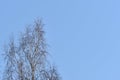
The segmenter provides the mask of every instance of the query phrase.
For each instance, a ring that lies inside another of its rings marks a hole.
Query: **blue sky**
[[[23,31],[28,24],[32,24],[34,20],[38,17],[42,18],[44,23],[45,23],[46,39],[48,44],[50,45],[48,50],[52,56],[51,58],[56,65],[63,80],[120,80],[120,4],[119,6],[120,2],[119,0],[18,0],[1,0],[0,3],[0,45],[1,49],[0,51],[2,54],[2,50],[3,44],[8,42],[9,40],[10,35],[13,33],[15,37],[19,37],[19,32]],[[2,73],[4,63],[1,55],[1,71]]]

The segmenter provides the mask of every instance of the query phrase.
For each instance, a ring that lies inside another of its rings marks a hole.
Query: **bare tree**
[[[46,59],[48,52],[46,50],[46,43],[44,37],[44,33],[43,26],[44,26],[41,20],[40,21],[39,19],[35,21],[34,24],[26,28],[26,29],[24,33],[21,33],[21,35],[19,39],[19,43],[17,45],[14,43],[14,39],[11,40],[7,48],[6,50],[5,48],[5,53],[6,67],[3,78],[3,80],[59,80],[58,76],[60,76],[56,73],[56,69],[54,68],[50,68],[50,70],[46,70],[46,67],[49,67],[45,65],[47,64]]]
[[[42,76],[43,80],[60,80],[61,78],[59,75],[55,66],[51,67],[50,68],[45,70],[42,72]]]
[[[10,42],[7,47],[3,48],[5,49],[5,56],[6,64],[6,68],[4,73],[5,75],[4,76],[4,80],[14,80],[14,74],[15,64],[13,63],[17,63],[15,61],[15,55],[16,51],[15,50],[15,46],[13,38],[10,40]]]

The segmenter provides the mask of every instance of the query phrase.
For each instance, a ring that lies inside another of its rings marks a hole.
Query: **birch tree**
[[[8,44],[7,48],[5,48],[4,52],[5,57],[6,65],[4,73],[3,80],[58,80],[60,79],[58,74],[57,73],[56,69],[53,67],[48,70],[47,69],[48,66],[46,65],[47,63],[46,59],[48,54],[47,50],[46,49],[47,46],[46,43],[44,36],[45,33],[43,29],[44,25],[41,20],[40,21],[39,19],[35,21],[33,25],[28,26],[23,33],[21,33],[18,43],[15,44],[14,39],[10,40],[9,44]]]

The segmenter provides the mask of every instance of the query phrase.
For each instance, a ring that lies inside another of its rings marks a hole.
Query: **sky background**
[[[44,30],[46,31],[46,35],[45,35],[47,43],[50,45],[48,51],[52,56],[51,58],[53,62],[54,63],[55,63],[61,76],[63,80],[120,80],[120,0],[0,0],[0,51],[2,55],[3,52],[3,45],[8,42],[11,35],[12,33],[16,37],[18,37],[20,32],[24,31],[25,27],[26,26],[33,23],[34,21],[37,17],[42,18],[43,21],[45,25]],[[0,60],[0,66],[1,74],[4,68],[4,63],[3,58],[1,54]]]

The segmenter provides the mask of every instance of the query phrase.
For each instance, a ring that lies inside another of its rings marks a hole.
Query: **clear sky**
[[[8,42],[9,38],[12,32],[15,36],[19,36],[19,32],[24,30],[25,26],[29,24],[32,24],[34,20],[38,17],[42,18],[44,23],[45,23],[46,39],[48,44],[50,45],[49,50],[50,54],[52,54],[52,59],[55,64],[56,64],[60,74],[63,80],[120,80],[120,0],[1,0],[0,3],[0,45],[1,49],[0,51],[2,54],[2,48],[4,43]],[[4,65],[3,67],[4,63],[1,56],[0,62],[1,70],[2,72]]]

